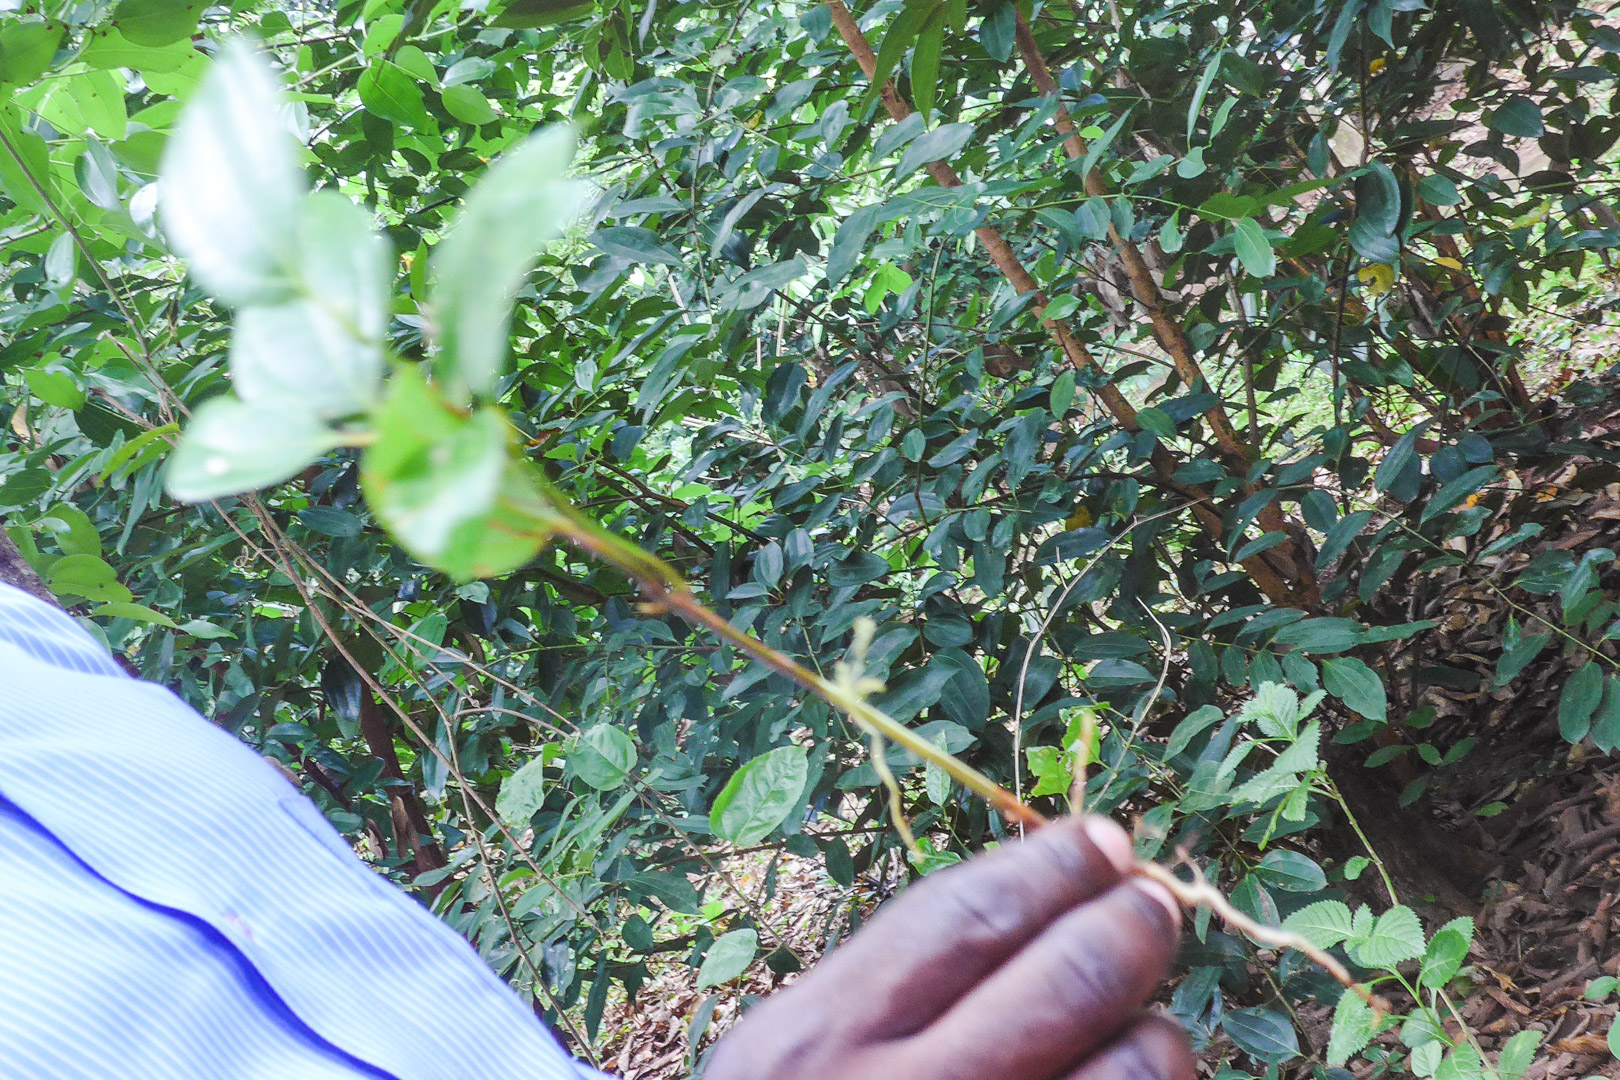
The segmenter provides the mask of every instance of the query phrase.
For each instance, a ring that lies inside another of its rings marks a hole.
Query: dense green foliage
[[[1315,0],[1160,5],[883,0],[843,23],[841,4],[369,0],[316,9],[125,0],[115,6],[34,4],[0,15],[0,374],[7,386],[0,514],[39,573],[134,666],[290,767],[366,855],[424,896],[507,976],[592,1040],[610,992],[637,987],[660,956],[688,957],[704,985],[728,983],[755,961],[794,969],[768,908],[722,871],[731,850],[762,845],[820,862],[838,885],[902,856],[864,738],[819,700],[639,601],[625,573],[523,534],[534,490],[513,445],[586,515],[674,563],[733,625],[830,674],[862,617],[879,624],[866,660],[888,712],[1048,810],[1070,789],[1079,707],[1105,709],[1088,805],[1141,818],[1144,855],[1184,847],[1257,919],[1297,917],[1372,972],[1417,959],[1401,1034],[1370,1053],[1460,1079],[1488,1066],[1438,1021],[1470,927],[1422,927],[1406,907],[1345,905],[1367,863],[1310,846],[1354,820],[1332,772],[1411,749],[1431,765],[1467,754],[1408,727],[1401,645],[1433,627],[1401,616],[1400,583],[1484,538],[1493,559],[1532,539],[1540,526],[1507,519],[1503,461],[1570,448],[1524,388],[1512,333],[1620,247],[1612,195],[1620,31],[1572,4]],[[1337,985],[1294,961],[1258,982],[1242,941],[1202,924],[1174,1008],[1200,1039],[1226,1034],[1243,1069],[1285,1064],[1324,1076],[1364,1045],[1350,1004],[1332,1046],[1303,1050],[1286,1002],[1338,998]],[[1620,745],[1620,681],[1593,645],[1619,625],[1600,552],[1543,554],[1505,586],[1562,598],[1562,625],[1523,626],[1496,669],[1507,684],[1559,636],[1579,659],[1557,718],[1568,742]],[[1005,834],[996,814],[894,750],[926,871]],[[285,72],[280,114],[250,108],[276,88],[215,56],[239,32],[255,35]],[[579,136],[573,183],[564,182],[566,120]]]

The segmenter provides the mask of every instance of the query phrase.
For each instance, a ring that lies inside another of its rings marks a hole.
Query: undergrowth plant
[[[363,209],[338,192],[307,192],[271,70],[241,42],[222,51],[180,122],[163,160],[160,205],[164,229],[198,281],[235,310],[228,360],[234,393],[205,402],[190,416],[166,474],[170,492],[188,501],[216,500],[287,479],[335,447],[359,449],[361,486],[373,513],[407,552],[461,582],[500,575],[529,562],[550,540],[561,539],[616,567],[638,585],[645,609],[679,616],[841,710],[872,740],[870,763],[888,789],[892,821],[924,864],[932,854],[910,835],[901,780],[890,770],[884,748],[891,743],[926,765],[925,785],[946,777],[977,793],[1016,826],[1037,827],[1045,818],[936,740],[890,718],[867,700],[885,687],[863,670],[875,629],[870,620],[852,619],[855,645],[828,678],[738,628],[698,598],[671,564],[614,535],[567,501],[525,455],[522,441],[500,405],[512,303],[545,242],[563,232],[584,196],[585,184],[567,177],[573,138],[565,128],[542,131],[492,164],[427,262],[431,291],[419,297],[434,348],[427,363],[400,360],[387,343],[392,255]],[[1188,755],[1195,761],[1185,785],[1142,817],[1145,856],[1193,823],[1240,836],[1265,854],[1227,894],[1206,881],[1191,848],[1178,842],[1171,867],[1144,859],[1136,868],[1200,908],[1196,936],[1209,948],[1211,910],[1266,949],[1297,950],[1349,991],[1321,990],[1338,1001],[1324,1067],[1337,1068],[1359,1053],[1382,1068],[1449,1080],[1519,1076],[1530,1063],[1538,1036],[1523,1032],[1489,1063],[1457,1017],[1447,990],[1464,974],[1473,925],[1462,918],[1426,933],[1410,907],[1351,906],[1343,892],[1377,854],[1345,864],[1334,887],[1318,863],[1281,843],[1312,821],[1325,800],[1350,813],[1322,766],[1321,690],[1302,700],[1287,686],[1265,681],[1235,715],[1206,704],[1181,721],[1162,750],[1161,765]],[[804,748],[786,744],[754,758],[734,775],[711,807],[714,833],[743,846],[765,837],[794,810],[808,767]],[[637,758],[630,736],[604,724],[587,729],[568,749],[569,769],[587,785],[609,792],[623,782]],[[1073,782],[1082,801],[1088,760],[1117,751],[1124,724],[1099,741],[1091,711],[1076,715],[1064,759],[1031,758],[1038,796]],[[1299,1054],[1292,1023],[1274,1010],[1257,1008],[1226,1015],[1222,1026],[1249,1058],[1275,1066]],[[1218,963],[1197,963],[1176,992],[1175,1009],[1196,1030],[1221,1008],[1220,985],[1235,957],[1228,951]],[[715,938],[698,973],[703,986],[727,982],[747,967],[760,946],[751,927]],[[1382,707],[1382,688],[1359,660],[1328,660],[1322,674],[1328,689],[1365,714]],[[504,783],[495,810],[517,828],[540,806],[541,776],[525,767]],[[1311,978],[1284,958],[1280,977]]]

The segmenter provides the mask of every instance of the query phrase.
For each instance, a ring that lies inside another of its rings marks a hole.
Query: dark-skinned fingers
[[[1172,1020],[1157,1015],[1140,1019],[1120,1037],[1088,1059],[1079,1069],[1068,1074],[1063,1080],[1194,1080],[1196,1070],[1194,1058],[1181,1028]]]
[[[1174,952],[1179,928],[1179,910],[1163,886],[1136,878],[1066,914],[919,1034],[895,1047],[903,1054],[904,1067],[894,1073],[949,1080],[1001,1076],[1032,1080],[1050,1080],[1076,1068],[1091,1054],[1112,1042],[1133,1019],[1164,976]]]
[[[1104,818],[1058,820],[1024,839],[922,881],[885,909],[869,925],[825,960],[794,992],[829,994],[851,1026],[871,1042],[918,1032],[1064,914],[1119,883],[1131,857],[1130,839],[1118,825]]]

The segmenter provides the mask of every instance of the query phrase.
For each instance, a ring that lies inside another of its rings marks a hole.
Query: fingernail
[[[1100,816],[1093,816],[1086,819],[1084,829],[1089,839],[1109,860],[1122,875],[1129,873],[1134,861],[1134,848],[1130,836],[1119,824],[1108,818]]]
[[[1181,906],[1167,888],[1159,882],[1137,877],[1131,884],[1165,908],[1170,915],[1174,927],[1179,932],[1182,916]]]

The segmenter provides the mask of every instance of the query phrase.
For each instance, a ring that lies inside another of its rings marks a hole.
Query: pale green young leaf
[[[1480,1054],[1472,1045],[1465,1043],[1454,1048],[1441,1063],[1434,1075],[1434,1080],[1482,1080],[1484,1073],[1484,1064]]]
[[[294,288],[289,271],[298,206],[307,186],[295,158],[295,144],[283,123],[278,84],[267,63],[240,38],[224,47],[182,116],[163,154],[159,192],[160,221],[176,252],[188,260],[190,271],[211,293],[230,304],[271,303],[287,299]]]
[[[449,233],[433,252],[434,289],[433,305],[439,348],[436,370],[455,398],[492,393],[505,364],[512,303],[545,243],[559,234],[571,220],[584,194],[584,185],[564,176],[573,155],[574,135],[568,127],[554,127],[537,134],[493,164],[469,194]]]
[[[308,412],[248,404],[232,396],[213,398],[195,410],[167,467],[166,485],[172,497],[183,502],[199,502],[261,488],[285,480],[343,441],[340,436]]]
[[[1421,984],[1432,989],[1442,989],[1457,975],[1466,959],[1474,928],[1472,919],[1466,916],[1453,920],[1437,930],[1431,939],[1425,952],[1420,978]]]
[[[753,961],[758,951],[758,935],[754,929],[741,929],[726,933],[715,939],[706,952],[698,973],[698,989],[724,984],[742,975]]]
[[[716,835],[739,846],[748,846],[759,842],[781,825],[798,799],[808,778],[809,769],[807,751],[802,747],[791,745],[774,749],[751,760],[735,773],[715,801],[711,810],[710,823]]]
[[[522,827],[543,806],[546,796],[543,757],[536,756],[502,781],[495,805],[497,815],[513,827]]]

